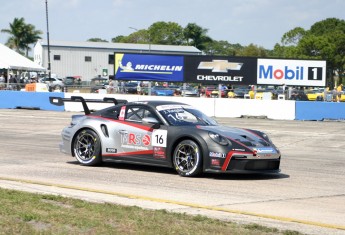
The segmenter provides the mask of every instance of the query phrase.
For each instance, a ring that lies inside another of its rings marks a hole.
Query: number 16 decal
[[[167,145],[167,130],[160,130],[154,129],[152,135],[152,146],[162,147],[166,147]]]

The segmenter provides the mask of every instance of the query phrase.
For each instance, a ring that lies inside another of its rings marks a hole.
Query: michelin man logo
[[[131,62],[127,62],[127,64],[125,66],[123,65],[121,60],[119,60],[119,67],[123,70],[130,71],[134,71],[134,69],[132,67],[132,63]]]

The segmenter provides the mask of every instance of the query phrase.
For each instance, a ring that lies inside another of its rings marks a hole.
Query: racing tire
[[[53,89],[54,90],[62,90],[62,86],[60,85],[55,85]]]
[[[85,129],[78,133],[77,137],[74,140],[73,145],[73,149],[74,155],[76,158],[82,165],[89,166],[99,165],[102,161],[101,154],[101,144],[99,136],[93,131],[89,129]]]
[[[178,173],[180,175],[186,177],[194,177],[200,175],[202,171],[202,155],[201,150],[198,145],[198,144],[191,140],[183,140],[176,146],[173,155],[173,162],[175,169]]]

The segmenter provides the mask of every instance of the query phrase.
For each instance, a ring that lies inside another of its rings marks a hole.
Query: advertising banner
[[[185,82],[193,83],[212,84],[251,85],[256,84],[257,58],[247,57],[249,58],[239,57],[217,56],[185,56]]]
[[[115,66],[114,70],[115,72],[114,76],[116,80],[124,80],[147,81],[174,82],[183,82],[184,65],[183,56],[174,56],[141,54],[119,53],[115,53]]]
[[[257,76],[257,84],[274,85],[282,85],[284,84],[290,86],[326,86],[326,61],[306,60],[295,60],[273,59],[258,59]]]

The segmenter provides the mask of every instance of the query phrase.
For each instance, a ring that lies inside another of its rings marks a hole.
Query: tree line
[[[183,27],[174,22],[166,22],[160,21],[154,23],[146,29],[138,29],[132,28],[134,32],[126,36],[122,34],[111,39],[112,43],[131,43],[150,44],[173,45],[186,45],[193,46],[197,48],[207,55],[240,56],[251,56],[265,58],[319,59],[327,61],[327,86],[333,86],[337,83],[344,83],[345,61],[345,21],[337,18],[329,18],[315,23],[308,29],[304,29],[300,27],[294,28],[282,35],[281,41],[275,44],[273,50],[269,50],[254,44],[244,46],[238,43],[233,44],[225,40],[215,41],[207,34],[208,30],[194,23],[190,23]],[[42,31],[36,30],[34,25],[26,24],[24,18],[15,18],[8,29],[2,29],[1,32],[10,34],[6,45],[19,52],[27,55],[31,45],[41,38]],[[109,42],[100,38],[91,38],[86,41],[97,42]]]

